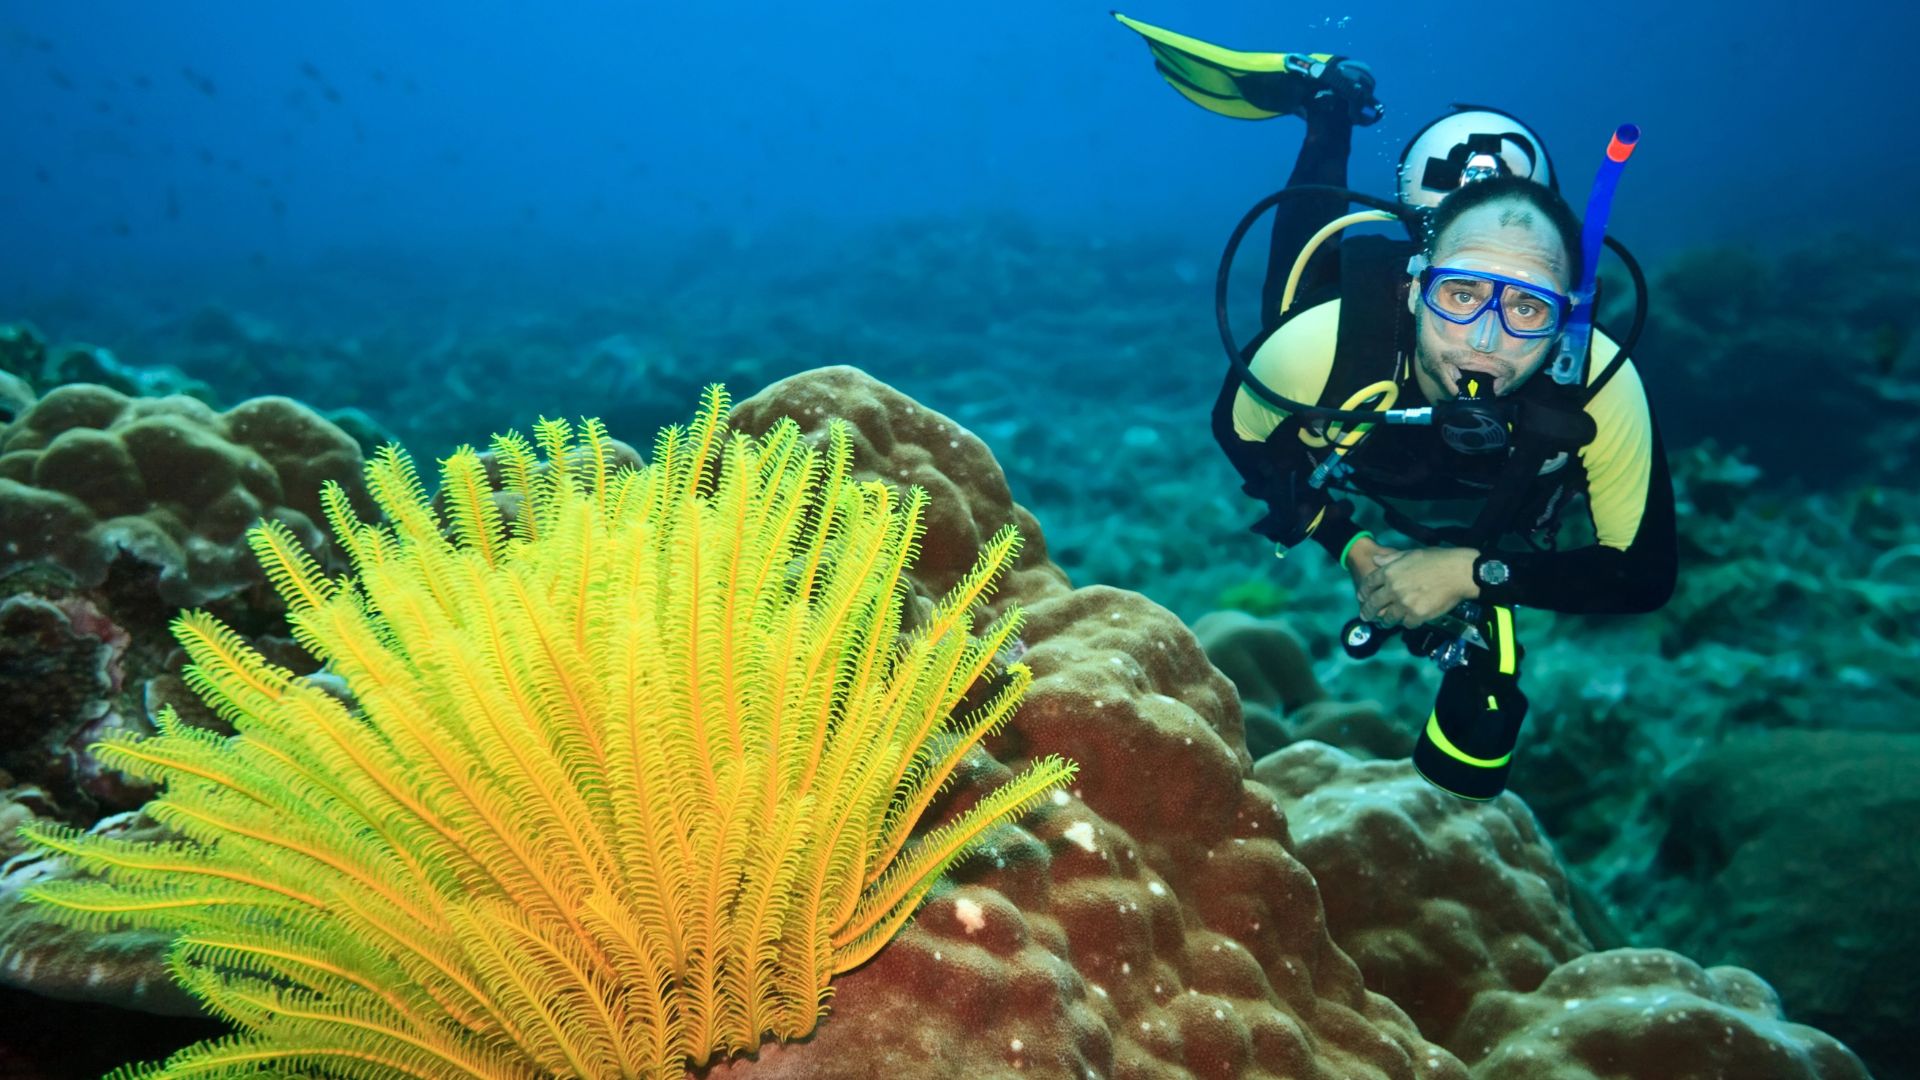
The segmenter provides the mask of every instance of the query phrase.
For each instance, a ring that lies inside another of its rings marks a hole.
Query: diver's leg
[[[1298,195],[1281,201],[1275,209],[1267,271],[1262,296],[1262,319],[1264,329],[1278,324],[1280,305],[1286,282],[1297,257],[1314,233],[1344,212],[1348,204],[1339,194]],[[1354,124],[1347,101],[1336,95],[1324,95],[1306,104],[1306,134],[1286,186],[1290,188],[1306,185],[1347,186],[1347,167]],[[1338,285],[1338,244],[1329,242],[1314,256],[1304,274],[1296,296],[1307,296],[1317,290]]]

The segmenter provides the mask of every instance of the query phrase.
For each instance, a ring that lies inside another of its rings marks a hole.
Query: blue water
[[[1006,210],[1122,235],[1161,228],[1213,244],[1243,205],[1283,181],[1300,125],[1227,122],[1186,104],[1153,76],[1143,45],[1096,4],[568,4],[555,9],[487,1],[461,4],[23,3],[0,4],[0,218],[7,238],[0,297],[78,282],[94,285],[242,259],[294,264],[327,252],[389,250],[499,260],[503,272],[600,251],[642,257],[669,238],[712,227],[742,246],[788,229],[832,229],[910,215]],[[1523,114],[1549,141],[1577,199],[1613,125],[1637,121],[1646,134],[1618,203],[1617,228],[1653,256],[1674,246],[1726,241],[1764,246],[1810,230],[1845,225],[1913,237],[1918,105],[1906,69],[1918,19],[1899,4],[1674,4],[1636,0],[1608,5],[1321,5],[1136,3],[1127,14],[1238,48],[1345,52],[1374,65],[1389,116],[1356,140],[1352,182],[1383,191],[1404,138],[1452,100],[1496,104]]]

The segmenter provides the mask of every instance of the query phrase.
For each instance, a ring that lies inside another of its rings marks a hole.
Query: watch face
[[[1482,583],[1490,585],[1497,585],[1504,584],[1509,578],[1509,569],[1503,562],[1496,560],[1488,560],[1481,564],[1479,576]]]

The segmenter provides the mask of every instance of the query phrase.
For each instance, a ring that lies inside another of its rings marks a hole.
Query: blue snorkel
[[[1593,328],[1598,265],[1615,188],[1640,135],[1637,125],[1624,123],[1616,129],[1594,181],[1583,218],[1582,244],[1583,264],[1577,287],[1572,294],[1573,304],[1558,352],[1549,369],[1550,378],[1563,385],[1577,385],[1584,380]]]

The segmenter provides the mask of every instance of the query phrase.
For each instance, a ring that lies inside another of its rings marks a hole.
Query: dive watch
[[[1497,559],[1482,555],[1474,561],[1472,575],[1476,584],[1482,586],[1498,586],[1506,584],[1510,578],[1510,570],[1507,564]]]

